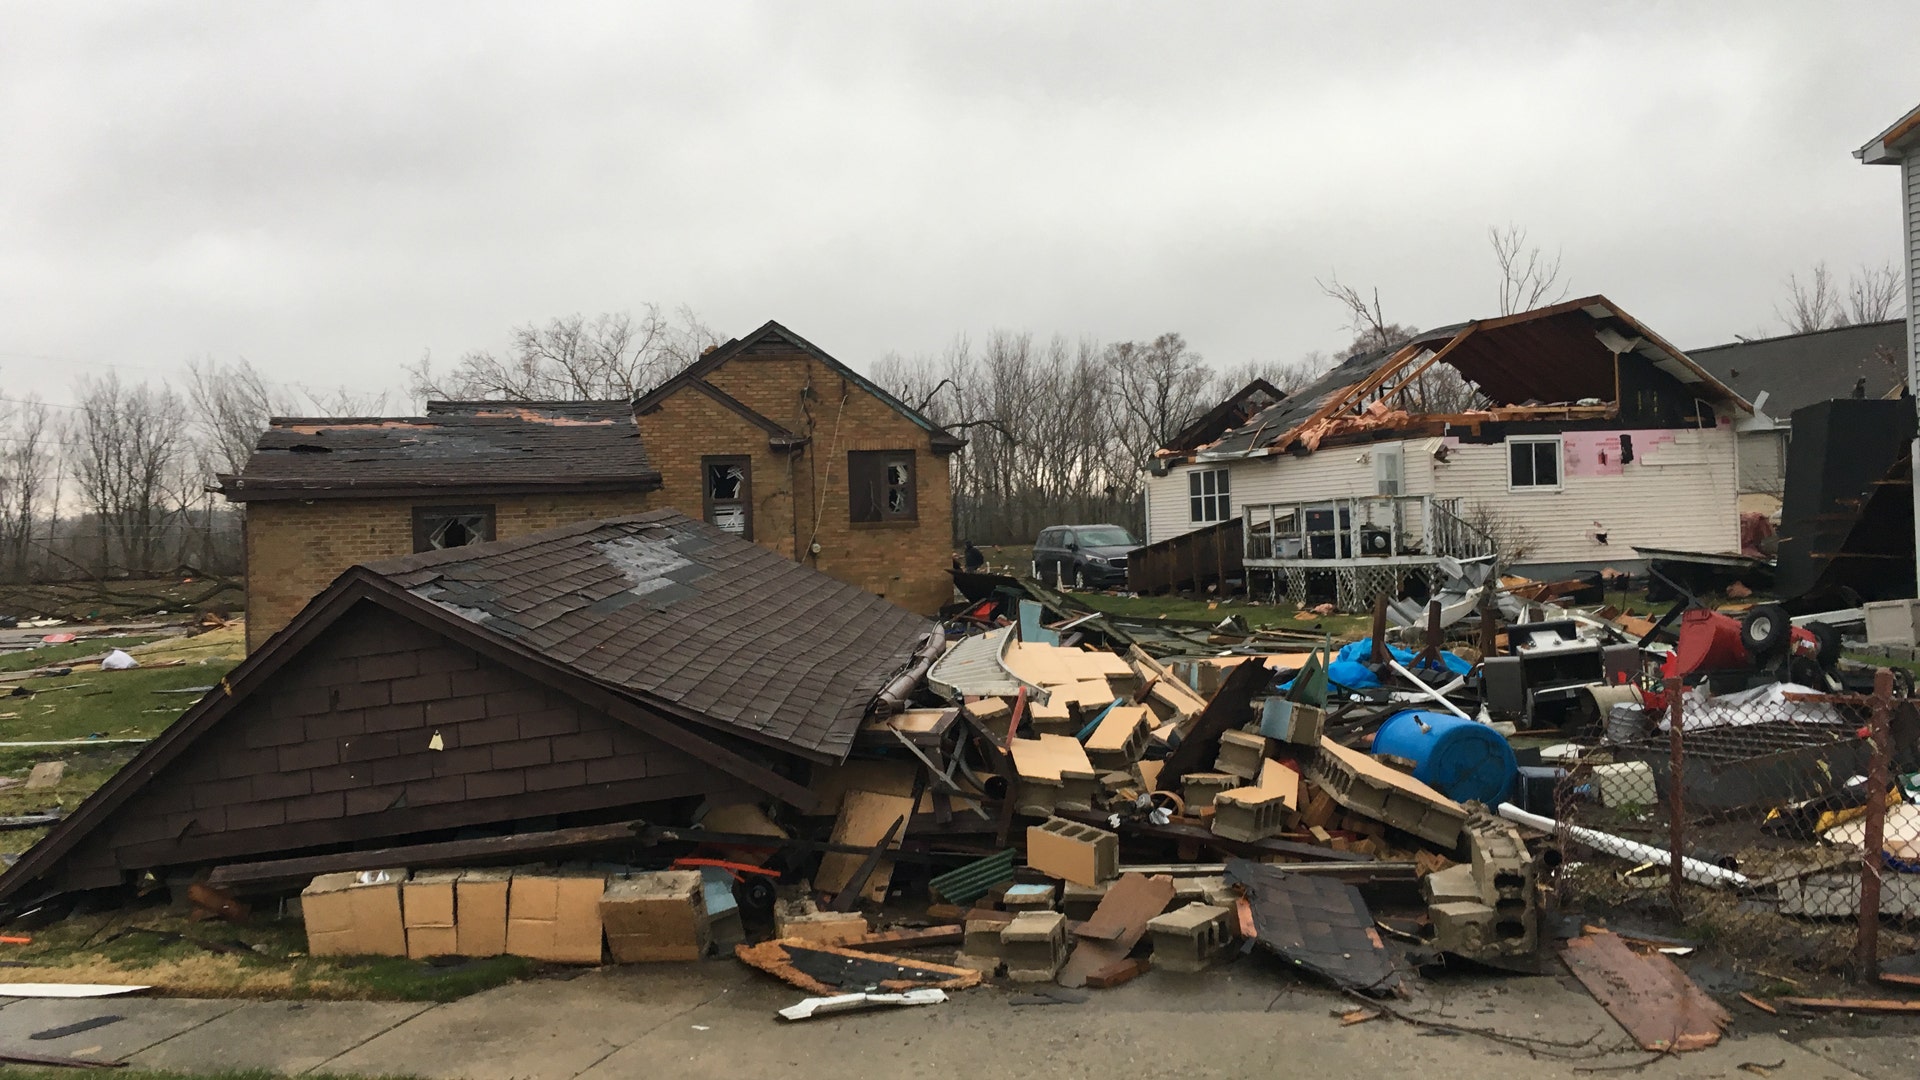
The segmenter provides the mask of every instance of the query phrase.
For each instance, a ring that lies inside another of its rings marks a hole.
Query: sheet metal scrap
[[[1375,926],[1372,913],[1356,888],[1324,877],[1291,873],[1283,867],[1234,858],[1227,863],[1226,880],[1243,888],[1250,906],[1255,941],[1290,963],[1347,989],[1385,995],[1401,989],[1401,977]]]
[[[977,971],[793,940],[775,940],[752,946],[736,945],[736,956],[744,962],[801,989],[820,996],[838,996],[850,991],[871,989],[898,992],[921,988],[962,989],[978,985],[982,975]]]
[[[1636,954],[1620,937],[1605,931],[1589,932],[1568,941],[1560,952],[1569,969],[1644,1051],[1677,1052],[1701,1049],[1715,1045],[1731,1019],[1727,1012],[1693,983],[1669,958],[1658,953]]]

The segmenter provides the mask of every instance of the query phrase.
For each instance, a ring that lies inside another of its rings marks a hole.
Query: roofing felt
[[[418,554],[369,564],[365,568],[493,634],[677,716],[770,745],[837,762],[845,757],[870,704],[889,681],[908,666],[933,624],[882,599],[675,511],[665,510],[632,517],[579,524],[509,540]]]
[[[650,463],[627,407],[609,408],[607,403],[580,403],[559,409],[532,404],[488,403],[488,408],[404,418],[274,418],[240,474],[221,478],[223,490],[230,499],[345,497],[395,490],[436,489],[504,490],[519,487],[648,489],[659,485],[659,473]]]
[[[1904,385],[1907,344],[1906,320],[1896,319],[1759,340],[1743,341],[1691,350],[1688,356],[1752,402],[1764,391],[1768,397],[1761,411],[1776,418],[1787,419],[1793,411],[1825,400],[1849,398],[1862,378],[1865,398],[1882,398]]]

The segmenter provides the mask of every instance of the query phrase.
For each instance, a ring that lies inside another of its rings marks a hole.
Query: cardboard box
[[[508,899],[512,870],[481,869],[464,871],[455,886],[456,954],[473,957],[501,955],[506,953]]]
[[[402,917],[401,884],[408,877],[405,869],[319,875],[302,891],[302,911],[308,938],[309,955],[368,955],[407,956],[406,931]]]
[[[598,904],[611,958],[618,963],[689,961],[704,958],[711,940],[701,872],[692,870],[643,873],[609,882]]]
[[[602,960],[602,924],[599,904],[606,885],[604,875],[547,875],[515,875],[510,882],[506,950],[510,954],[554,962],[596,964]]]
[[[456,931],[456,885],[461,875],[460,870],[421,871],[401,886],[403,921],[406,931],[407,954],[411,959],[458,954]]]

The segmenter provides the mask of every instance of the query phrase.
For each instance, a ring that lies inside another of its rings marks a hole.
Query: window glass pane
[[[1510,473],[1511,485],[1515,487],[1531,486],[1533,482],[1532,456],[1530,445],[1522,443],[1510,444]]]
[[[1229,493],[1229,485],[1230,475],[1227,470],[1223,469],[1218,471],[1218,480],[1217,482],[1218,492],[1223,495]]]
[[[734,500],[740,498],[740,489],[745,477],[745,467],[736,463],[718,463],[708,465],[708,495],[715,500]]]
[[[1559,482],[1558,471],[1558,444],[1551,442],[1534,443],[1535,454],[1534,469],[1535,483],[1540,486],[1557,486]]]
[[[1189,489],[1190,497],[1196,498],[1202,494],[1201,485],[1201,474],[1199,471],[1189,472]]]

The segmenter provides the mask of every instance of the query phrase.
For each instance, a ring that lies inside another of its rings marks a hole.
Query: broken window
[[[1377,496],[1398,496],[1403,493],[1404,481],[1404,461],[1401,445],[1381,444],[1373,449],[1373,460]]]
[[[1190,520],[1194,522],[1214,522],[1228,520],[1230,507],[1229,474],[1226,468],[1198,470],[1189,473]]]
[[[488,506],[444,506],[414,507],[413,512],[414,551],[419,552],[458,547],[494,539],[494,507]]]
[[[1518,438],[1509,440],[1510,490],[1558,490],[1561,485],[1561,440],[1556,436],[1540,438]]]
[[[710,456],[702,458],[704,517],[707,522],[745,539],[752,539],[751,484],[751,459],[744,456]]]
[[[851,451],[848,459],[850,521],[856,522],[917,521],[917,501],[914,456],[913,451]]]

